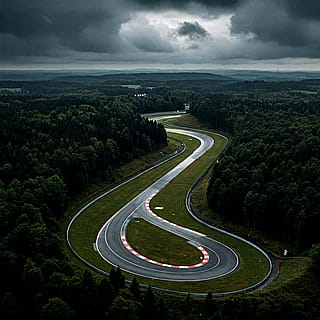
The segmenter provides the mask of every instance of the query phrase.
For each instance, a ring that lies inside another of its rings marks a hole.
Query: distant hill
[[[236,81],[229,76],[217,75],[212,73],[190,72],[148,72],[108,73],[100,74],[102,71],[82,71],[33,71],[0,71],[0,88],[24,87],[30,93],[44,94],[49,93],[77,92],[85,90],[93,91],[108,94],[126,94],[135,89],[148,90],[156,88],[164,88],[195,89],[203,86],[216,87],[223,84]]]
[[[160,83],[164,84],[168,82],[179,81],[233,81],[232,77],[214,74],[210,73],[186,72],[173,73],[172,71],[167,73],[130,73],[116,74],[94,75],[84,75],[80,76],[76,75],[66,76],[56,78],[56,80],[70,81],[71,82],[85,83],[88,85],[111,84],[113,85],[132,84],[139,84],[143,86],[150,86],[155,85],[159,86]]]
[[[248,70],[219,70],[213,71],[217,74],[231,77],[235,79],[242,80],[250,80],[255,81],[253,80],[272,81],[297,81],[315,79],[320,79],[320,71],[270,71]]]
[[[145,93],[157,95],[163,95],[170,90],[189,90],[204,94],[239,93],[243,92],[250,93],[261,93],[285,91],[302,91],[305,93],[315,93],[320,91],[319,84],[320,72],[277,72],[250,70],[218,70],[215,72],[203,72],[199,70],[186,72],[167,71],[151,72],[140,72],[136,71],[116,72],[96,70],[52,71],[42,71],[0,71],[0,88],[19,89],[22,93],[39,94],[64,94],[62,93],[86,94],[91,93],[101,95],[123,95],[139,93]]]
[[[52,80],[61,80],[61,79],[69,81],[82,81],[94,78],[98,81],[111,79],[116,80],[121,80],[125,79],[130,80],[136,79],[137,80],[154,80],[163,81],[168,79],[168,77],[172,80],[188,80],[192,79],[199,80],[229,80],[233,78],[227,75],[221,75],[210,72],[203,72],[201,71],[191,72],[170,71],[158,70],[151,72],[150,71],[128,70],[123,71],[111,70],[0,70],[0,81],[9,81]]]
[[[284,71],[238,70],[225,70],[221,69],[217,70],[201,69],[190,71],[176,70],[144,69],[122,70],[80,70],[0,70],[0,81],[6,81],[10,80],[14,81],[45,80],[60,80],[63,78],[68,81],[78,81],[82,82],[91,77],[97,77],[97,81],[111,79],[120,81],[125,78],[128,80],[152,80],[165,81],[169,77],[173,80],[230,80],[252,80],[275,81],[296,81],[314,79],[320,79],[320,71]]]

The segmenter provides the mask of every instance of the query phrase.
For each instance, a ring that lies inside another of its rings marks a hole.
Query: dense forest
[[[111,95],[92,92],[55,95],[63,87],[60,81],[58,91],[51,82],[53,95],[7,94],[0,97],[0,319],[28,318],[43,320],[85,319],[92,318],[121,320],[144,319],[174,320],[203,319],[319,319],[319,285],[320,249],[317,228],[319,224],[320,176],[319,154],[320,148],[319,95],[298,92],[274,94],[265,91],[278,91],[275,84],[247,82],[238,87],[234,81],[223,79],[223,87],[236,88],[233,94],[201,95],[218,79],[191,79],[189,87],[198,86],[197,92],[161,87],[149,89],[150,93],[142,98],[132,95],[132,89],[116,87]],[[288,281],[281,287],[270,292],[220,297],[213,297],[210,292],[203,299],[188,295],[179,297],[158,292],[151,287],[141,287],[137,281],[127,282],[120,269],[111,268],[109,276],[103,277],[85,268],[77,268],[64,251],[60,222],[69,203],[85,189],[98,181],[112,182],[117,167],[167,144],[167,135],[162,125],[142,117],[143,113],[181,109],[186,101],[191,103],[191,113],[212,128],[229,133],[232,140],[226,153],[214,167],[207,195],[209,205],[226,219],[263,232],[266,236],[291,244],[299,252],[309,252],[313,262],[313,272],[301,275],[297,283]],[[237,92],[251,88],[263,91],[257,95]],[[39,93],[49,83],[31,83]],[[186,79],[177,78],[173,86],[181,86]],[[289,83],[279,86],[286,91]],[[160,81],[169,83],[167,75]],[[66,82],[76,80],[63,78]]]
[[[136,72],[132,73],[100,74],[78,74],[74,72],[46,73],[35,74],[7,72],[0,72],[0,90],[8,94],[20,91],[25,94],[36,95],[69,94],[86,95],[90,92],[100,96],[128,96],[138,93],[145,93],[149,95],[167,95],[171,92],[177,93],[183,91],[197,92],[203,95],[225,93],[260,93],[281,92],[294,90],[317,91],[320,85],[319,74],[316,72],[304,73],[266,73],[260,72],[256,73],[248,71],[248,74],[235,72],[230,74],[220,75],[209,72],[184,72],[140,73]],[[254,81],[248,81],[248,79],[254,79]]]
[[[61,247],[62,241],[59,237],[59,220],[71,198],[97,179],[112,181],[114,169],[120,165],[147,152],[155,150],[167,144],[167,137],[163,126],[142,116],[134,111],[136,107],[128,100],[106,99],[102,105],[72,104],[66,99],[50,99],[27,97],[1,97],[0,112],[0,134],[1,138],[0,153],[0,280],[1,286],[0,313],[2,319],[9,317],[10,313],[35,319],[39,317],[38,309],[50,297],[65,292],[70,298],[79,285],[76,280],[72,280],[73,271],[63,254]],[[52,300],[52,308],[63,308],[64,304],[59,300]],[[102,281],[100,290],[106,290]],[[41,318],[50,319],[47,314]]]
[[[232,142],[226,154],[214,168],[207,195],[209,204],[212,208],[222,215],[225,220],[247,225],[251,228],[260,230],[270,237],[291,244],[300,249],[308,249],[313,243],[320,242],[318,227],[320,223],[320,105],[319,96],[298,96],[279,95],[264,97],[233,97],[223,96],[206,98],[192,108],[192,114],[212,127],[232,134]]]

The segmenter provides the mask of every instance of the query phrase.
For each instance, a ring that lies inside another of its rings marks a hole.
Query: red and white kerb
[[[202,253],[203,257],[203,258],[201,262],[197,264],[188,266],[184,265],[180,266],[162,263],[145,257],[140,254],[133,249],[128,243],[126,239],[125,235],[122,235],[121,239],[124,245],[127,249],[129,251],[134,255],[143,260],[153,264],[165,267],[180,269],[190,269],[200,267],[206,264],[209,260],[209,255],[207,251],[202,247],[200,246],[196,248]],[[146,200],[146,208],[149,213],[156,218],[162,221],[178,228],[180,227],[180,226],[165,219],[157,215],[151,210],[149,205],[151,200],[156,194],[155,192],[151,197]]]

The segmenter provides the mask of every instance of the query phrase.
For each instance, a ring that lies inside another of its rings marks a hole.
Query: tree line
[[[320,223],[320,104],[319,95],[309,97],[297,95],[284,95],[270,96],[247,96],[243,97],[225,96],[215,96],[204,98],[192,108],[192,114],[212,127],[232,134],[232,141],[226,155],[214,167],[207,192],[208,205],[222,215],[225,220],[243,224],[263,232],[270,237],[293,245],[299,249],[306,249],[315,243],[320,242],[318,227]]]
[[[40,176],[46,179],[53,176],[57,179],[61,178],[71,193],[80,192],[92,179],[105,178],[112,178],[113,169],[121,164],[131,160],[146,152],[152,151],[166,144],[166,134],[162,125],[142,117],[135,111],[132,102],[112,99],[102,106],[85,104],[70,104],[56,106],[56,101],[51,105],[46,101],[32,101],[33,104],[20,102],[8,103],[1,106],[1,118],[0,122],[1,138],[0,178],[5,184],[9,184],[15,178],[23,182]]]
[[[85,268],[76,267],[65,253],[60,233],[60,222],[68,202],[97,179],[112,181],[116,167],[132,159],[166,144],[167,138],[163,126],[140,116],[140,112],[160,111],[168,101],[180,101],[183,94],[177,97],[151,97],[145,100],[128,97],[67,96],[59,97],[34,96],[0,97],[0,284],[0,319],[29,318],[43,320],[72,320],[93,318],[121,320],[150,319],[160,320],[195,319],[269,319],[276,316],[286,319],[316,319],[319,308],[317,304],[317,288],[313,280],[302,276],[299,285],[260,295],[240,295],[229,297],[213,298],[210,291],[204,299],[188,295],[180,297],[156,292],[150,285],[142,289],[135,277],[128,283],[119,268],[111,268],[108,275],[99,275]],[[313,252],[316,270],[319,265],[319,246],[315,246]],[[230,117],[234,111],[227,109],[222,113]],[[223,121],[219,119],[220,128],[225,130]],[[231,127],[232,121],[226,118],[226,124]],[[306,114],[306,122],[313,114]],[[294,291],[299,291],[294,296],[290,293]]]
[[[62,240],[59,236],[60,226],[58,221],[66,208],[68,201],[96,180],[114,181],[114,170],[122,164],[166,145],[167,137],[163,125],[143,117],[135,111],[136,107],[127,99],[112,98],[90,104],[70,104],[70,98],[56,100],[51,98],[37,97],[0,97],[0,277],[0,314],[7,316],[11,312],[37,319],[43,303],[52,297],[61,297],[65,291],[77,290],[74,284],[75,271],[63,252]],[[62,308],[61,303],[56,308]]]

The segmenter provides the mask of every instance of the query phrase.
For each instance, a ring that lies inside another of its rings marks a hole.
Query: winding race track
[[[188,157],[162,177],[129,202],[107,221],[100,230],[97,236],[95,245],[98,252],[104,260],[114,266],[118,266],[123,270],[136,275],[156,279],[174,281],[199,281],[222,277],[232,272],[238,267],[239,261],[238,257],[234,251],[225,245],[197,232],[175,224],[160,217],[151,211],[149,204],[152,197],[162,189],[172,180],[213,146],[214,142],[212,138],[202,133],[179,129],[167,129],[167,131],[180,134],[187,135],[200,141],[200,146]],[[133,218],[143,219],[148,222],[160,228],[184,238],[192,245],[198,248],[201,259],[193,265],[187,266],[170,265],[148,259],[132,249],[126,238],[126,228],[128,224]]]

